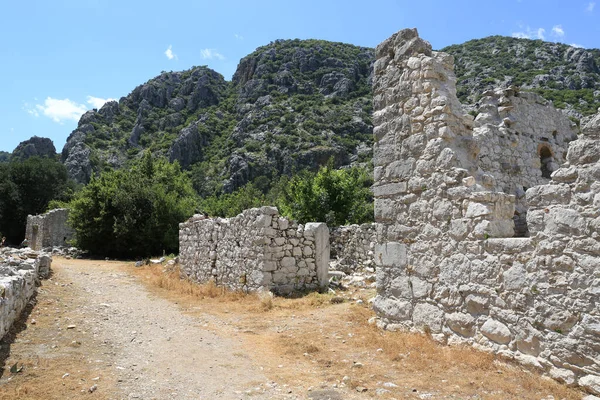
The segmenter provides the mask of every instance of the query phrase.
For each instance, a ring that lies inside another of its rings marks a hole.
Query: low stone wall
[[[68,209],[55,209],[44,214],[35,216],[29,215],[27,219],[26,233],[25,237],[28,242],[29,247],[35,250],[41,250],[48,247],[61,246],[66,246],[68,241],[72,239],[74,231],[68,224]]]
[[[327,226],[322,223],[309,223],[301,225],[280,216],[276,207],[262,207],[247,210],[235,217],[227,219],[219,218],[205,218],[200,215],[195,216],[180,225],[180,262],[182,273],[192,280],[202,283],[212,281],[232,289],[245,290],[253,290],[266,289],[281,293],[288,293],[295,290],[316,289],[328,285],[329,233]]]
[[[371,224],[351,225],[336,227],[330,229],[330,234],[331,256],[337,270],[341,271],[347,274],[351,274],[355,272],[360,272],[366,267],[374,267],[374,251],[376,240],[376,225],[372,222]]]
[[[14,323],[19,317],[36,291],[36,283],[39,278],[47,278],[50,272],[51,258],[48,254],[35,252],[30,249],[19,250],[7,248],[0,249],[0,338],[4,337]]]

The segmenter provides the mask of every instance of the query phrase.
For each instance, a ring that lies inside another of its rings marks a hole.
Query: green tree
[[[14,161],[0,164],[0,231],[6,236],[9,243],[18,244],[24,239],[27,215],[33,215],[45,212],[51,200],[65,201],[71,198],[75,189],[75,184],[68,179],[67,170],[60,162],[51,158],[32,157],[24,161]]]
[[[211,196],[203,199],[200,204],[200,208],[205,212],[211,216],[226,217],[232,217],[237,215],[246,209],[263,206],[267,204],[268,200],[261,190],[257,188],[254,184],[250,183],[231,193]]]
[[[76,232],[77,245],[93,254],[114,257],[132,257],[156,255],[162,252],[178,252],[178,225],[193,214],[198,201],[187,174],[182,171],[178,163],[170,163],[164,159],[153,159],[148,151],[130,170],[106,171],[98,177],[93,177],[90,182],[76,197],[70,204],[70,222]]]
[[[369,222],[373,220],[373,206],[371,189],[372,179],[366,170],[362,168],[355,167],[335,170],[331,161],[316,173],[304,172],[290,179],[283,188],[283,193],[280,199],[279,208],[283,214],[297,220],[302,223],[309,222],[325,222],[331,226]]]

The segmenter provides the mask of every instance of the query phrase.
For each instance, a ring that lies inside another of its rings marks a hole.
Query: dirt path
[[[60,376],[63,393],[43,393],[58,398],[79,397],[95,385],[95,395],[102,398],[177,399],[226,399],[247,398],[246,391],[251,391],[252,398],[288,398],[272,390],[254,393],[254,389],[268,381],[261,371],[260,367],[241,355],[243,351],[239,342],[216,334],[203,327],[207,322],[182,314],[177,304],[150,294],[135,277],[121,271],[122,264],[114,263],[57,259],[53,265],[54,277],[40,288],[39,303],[32,314],[28,329],[20,334],[16,345],[29,344],[33,346],[16,346],[23,352],[21,360],[43,357],[67,359],[60,363],[63,368],[47,380]],[[47,343],[34,343],[34,336],[39,336],[40,330],[46,331]],[[29,363],[23,373],[28,373],[44,367]],[[29,395],[36,399],[36,385],[32,383]],[[12,353],[11,358],[18,359],[19,354]],[[21,376],[7,377],[18,381]]]
[[[472,350],[441,347],[422,335],[381,332],[365,322],[372,314],[365,303],[373,292],[359,288],[341,295],[346,298],[342,304],[326,295],[310,295],[300,299],[274,299],[272,303],[253,296],[206,296],[176,279],[165,279],[160,266],[135,269],[131,263],[54,259],[54,275],[39,288],[37,303],[8,340],[0,347],[0,360],[5,364],[0,382],[0,399],[58,399],[81,398],[112,399],[302,399],[327,400],[378,398],[444,399],[545,399],[552,395],[554,399],[580,399],[580,393]],[[24,370],[13,374],[8,371],[15,363]]]

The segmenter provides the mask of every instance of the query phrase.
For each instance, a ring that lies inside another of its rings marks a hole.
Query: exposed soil
[[[3,368],[0,380],[0,399],[59,399],[82,398],[111,399],[353,399],[380,398],[439,399],[580,399],[583,393],[471,349],[439,346],[424,335],[381,331],[366,322],[373,315],[366,303],[373,293],[365,289],[355,289],[333,295],[310,294],[295,300],[225,292],[216,287],[194,285],[178,280],[175,273],[163,273],[163,266],[134,267],[132,263],[55,258],[52,265],[54,276],[42,283],[35,303],[3,342],[0,351],[0,364]]]

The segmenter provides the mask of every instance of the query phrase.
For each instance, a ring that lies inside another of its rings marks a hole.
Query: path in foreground
[[[219,298],[197,298],[149,286],[148,276],[161,270],[136,269],[127,263],[55,258],[53,264],[54,276],[40,287],[36,305],[15,336],[14,344],[2,344],[0,355],[5,363],[0,384],[0,399],[58,399],[79,398],[114,399],[313,399],[393,398],[436,399],[446,398],[503,399],[581,398],[581,394],[494,360],[491,356],[470,350],[441,347],[418,335],[379,332],[364,322],[371,314],[367,308],[348,303],[331,305],[328,298],[315,296],[297,300],[275,299],[274,307],[268,311],[260,310],[261,303],[253,295],[243,299]],[[17,362],[24,367],[21,373],[11,374],[8,369]],[[356,291],[346,296],[359,296]]]

